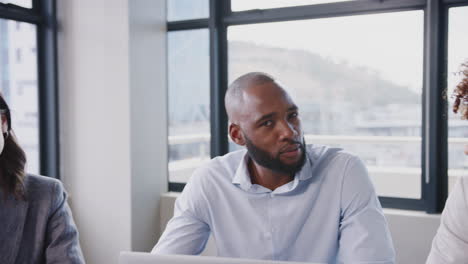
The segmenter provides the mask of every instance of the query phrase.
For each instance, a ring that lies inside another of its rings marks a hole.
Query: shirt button
[[[268,232],[266,233],[265,234],[265,239],[270,240],[271,240],[272,236],[272,234]]]
[[[276,195],[273,193],[271,193],[271,197],[274,197]]]

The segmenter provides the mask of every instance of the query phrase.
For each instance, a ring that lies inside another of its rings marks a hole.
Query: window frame
[[[439,213],[443,210],[448,193],[448,160],[447,147],[448,137],[447,103],[441,96],[446,86],[447,67],[448,11],[450,7],[468,6],[468,0],[364,0],[267,9],[258,9],[235,12],[231,11],[231,0],[209,0],[209,18],[167,22],[167,31],[185,30],[205,28],[210,29],[210,94],[211,158],[228,153],[227,116],[224,109],[224,95],[228,86],[227,27],[237,25],[336,17],[354,15],[372,14],[419,10],[424,11],[424,40],[422,109],[421,180],[421,199],[391,197],[379,197],[383,207],[400,209],[425,211],[429,213]],[[169,191],[181,192],[186,184],[180,183],[168,182]]]
[[[32,8],[26,8],[12,4],[6,4],[0,3],[0,19],[12,20],[13,21],[30,23],[36,25],[37,61],[37,74],[38,104],[39,154],[40,158],[39,163],[40,174],[55,178],[60,179],[59,160],[58,105],[57,52],[57,32],[56,9],[56,0],[32,0]]]

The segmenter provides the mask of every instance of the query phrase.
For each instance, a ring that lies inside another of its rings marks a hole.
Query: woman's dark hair
[[[25,153],[21,147],[18,144],[11,127],[11,119],[10,110],[2,95],[0,93],[0,107],[7,120],[7,133],[2,133],[4,138],[4,148],[0,155],[0,190],[5,193],[4,197],[0,197],[0,200],[11,195],[18,199],[25,199],[24,184],[26,157]]]
[[[459,73],[463,75],[463,78],[459,84],[455,88],[453,96],[455,97],[455,101],[453,107],[453,111],[456,113],[460,110],[463,119],[468,119],[468,60],[463,64],[462,65],[462,69]]]

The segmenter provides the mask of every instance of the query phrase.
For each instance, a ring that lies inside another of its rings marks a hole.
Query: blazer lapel
[[[10,197],[6,200],[0,200],[0,263],[10,264],[15,262],[23,236],[23,231],[28,209],[28,202],[23,200],[19,201]]]

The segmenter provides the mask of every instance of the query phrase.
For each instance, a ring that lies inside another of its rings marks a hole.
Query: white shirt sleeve
[[[174,216],[168,223],[165,230],[157,243],[151,253],[158,254],[171,254],[198,255],[203,251],[210,235],[210,230],[205,212],[206,208],[206,203],[200,182],[194,173],[185,187],[183,191],[176,201],[174,211]]]
[[[348,161],[342,185],[341,211],[340,232],[338,255],[338,263],[367,263],[391,264],[395,263],[395,253],[387,223],[380,204],[363,162],[355,156]]]
[[[433,241],[432,248],[426,263],[429,264],[467,263],[468,261],[468,192],[468,182],[466,178],[461,178],[456,184],[447,201],[441,217],[441,224]]]

